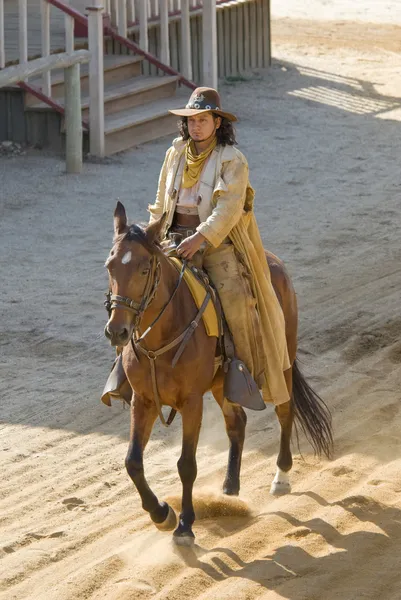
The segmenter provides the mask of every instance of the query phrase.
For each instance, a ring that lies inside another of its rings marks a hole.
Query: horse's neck
[[[181,285],[173,299],[167,307],[160,319],[152,328],[145,337],[147,348],[154,349],[170,341],[175,335],[181,333],[182,329],[181,320],[182,322],[181,314],[184,315],[183,303],[185,305],[184,295],[186,291],[185,287]],[[141,336],[160,314],[169,301],[173,294],[178,282],[179,274],[173,265],[166,259],[162,259],[160,280],[153,300],[148,308],[144,312],[139,330]]]

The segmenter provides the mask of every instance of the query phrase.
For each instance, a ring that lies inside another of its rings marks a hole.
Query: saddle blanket
[[[205,288],[198,280],[189,268],[187,268],[184,273],[183,277],[192,295],[198,309],[201,307],[207,293]],[[217,314],[212,300],[209,300],[208,304],[202,316],[206,330],[208,336],[212,336],[219,337],[219,326]],[[182,261],[179,259],[171,256],[170,259],[179,273],[182,267]]]

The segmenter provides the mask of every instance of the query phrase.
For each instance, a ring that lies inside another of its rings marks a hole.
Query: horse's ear
[[[114,229],[115,235],[123,234],[126,229],[127,225],[127,218],[125,209],[122,203],[118,200],[114,214]]]
[[[160,218],[154,221],[146,227],[146,236],[150,243],[154,243],[156,241],[161,241],[161,237],[167,217],[167,212],[165,212]]]

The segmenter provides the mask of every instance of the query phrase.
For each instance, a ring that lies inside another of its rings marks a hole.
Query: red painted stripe
[[[88,17],[84,15],[70,6],[66,4],[60,0],[47,0],[48,3],[52,5],[69,15],[82,24],[87,26]]]
[[[58,112],[63,115],[65,115],[65,111],[64,107],[53,99],[49,97],[42,93],[40,89],[25,82],[19,82],[17,85],[22,89],[30,93],[36,97],[41,101],[45,103]],[[82,120],[82,125],[85,129],[89,130],[89,124],[86,120]]]

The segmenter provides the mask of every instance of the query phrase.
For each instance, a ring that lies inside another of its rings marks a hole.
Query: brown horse
[[[240,487],[240,469],[247,417],[243,408],[226,400],[223,394],[223,374],[220,368],[215,375],[215,359],[217,338],[208,336],[201,319],[189,340],[176,366],[172,368],[172,361],[178,347],[174,340],[180,339],[199,311],[186,285],[179,285],[179,273],[163,252],[158,241],[163,226],[162,219],[142,229],[136,225],[128,226],[124,206],[118,202],[114,215],[114,243],[106,263],[112,300],[110,317],[104,331],[113,346],[123,346],[123,367],[132,389],[130,442],[126,459],[126,468],[141,497],[142,505],[160,530],[174,530],[174,540],[178,543],[189,543],[193,541],[192,525],[195,519],[192,498],[193,485],[197,475],[196,452],[201,424],[204,393],[211,390],[223,413],[229,440],[228,466],[223,488],[225,494],[238,495]],[[282,494],[290,491],[288,474],[292,466],[290,441],[294,415],[317,453],[330,456],[332,448],[331,418],[326,406],[305,381],[296,364],[297,328],[297,307],[294,289],[281,261],[271,254],[267,253],[273,284],[285,316],[287,342],[292,368],[286,372],[290,401],[275,408],[281,427],[280,449],[277,461],[277,472],[271,487],[272,494]],[[183,485],[182,506],[178,527],[175,513],[167,503],[159,501],[148,485],[144,474],[143,453],[160,410],[158,404],[168,406],[180,412],[183,426],[182,452],[178,462],[178,471]],[[133,335],[144,338],[139,345],[133,343]]]

